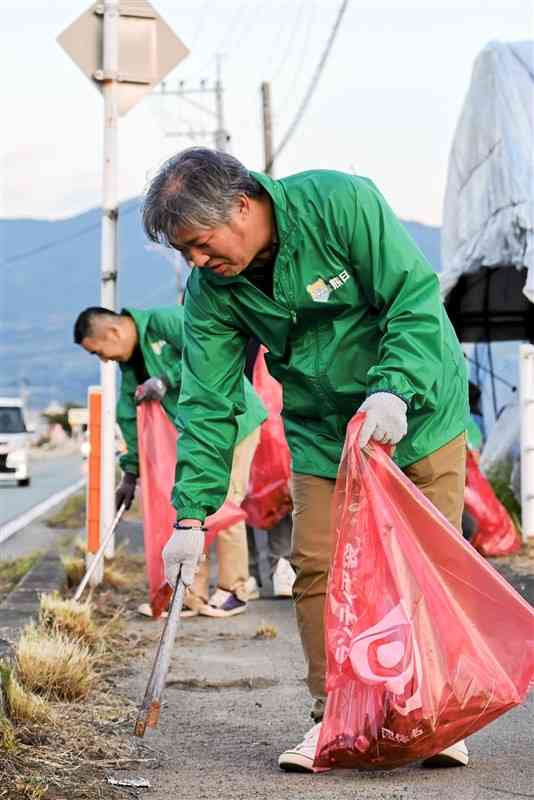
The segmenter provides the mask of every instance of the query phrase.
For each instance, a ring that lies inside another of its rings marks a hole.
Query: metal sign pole
[[[117,129],[118,117],[128,112],[178,63],[189,53],[186,47],[147,0],[123,1],[122,16],[119,0],[102,0],[93,4],[59,35],[58,42],[104,96],[103,184],[101,260],[101,306],[116,311],[116,289],[118,265],[118,200]],[[101,366],[102,403],[100,541],[112,524],[114,516],[116,371],[113,362]],[[114,539],[105,550],[105,556],[114,557]]]
[[[118,0],[103,0],[103,62],[102,89],[104,105],[102,235],[101,244],[101,305],[112,310],[116,310],[116,303],[118,236],[118,165],[117,161],[118,145],[118,107],[117,82],[119,66],[119,34],[120,12]],[[102,434],[101,455],[102,459],[101,510],[101,541],[112,524],[115,513],[115,466],[116,374],[114,361],[101,364],[101,381],[103,397],[102,412]],[[111,538],[105,552],[106,557],[111,558],[114,554],[114,538]]]

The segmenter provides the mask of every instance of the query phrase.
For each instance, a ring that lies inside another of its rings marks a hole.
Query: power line
[[[281,102],[277,109],[278,113],[286,108],[288,102],[296,88],[301,74],[310,41],[311,35],[316,9],[316,3],[312,1],[311,5],[308,9],[308,19],[298,63],[292,79],[289,83],[290,88]]]
[[[101,227],[101,220],[79,229],[73,233],[67,236],[43,244],[24,252],[14,254],[0,261],[0,265],[8,265],[34,256],[47,251],[68,242],[76,239]],[[125,209],[120,212],[123,216],[133,212],[139,206],[136,200],[133,205]]]
[[[482,365],[476,360],[466,355],[466,360],[475,366],[477,372],[481,370],[492,376],[492,378],[502,383],[512,390],[512,392],[517,392],[517,386],[516,386],[493,371],[493,369]],[[477,377],[477,385],[479,384],[479,380]]]
[[[298,8],[295,20],[293,25],[290,29],[289,37],[286,44],[283,54],[278,64],[274,69],[269,82],[273,82],[280,73],[286,62],[292,50],[295,36],[300,25],[301,18],[306,6],[306,1],[302,0]],[[283,24],[285,28],[285,21]]]
[[[319,79],[326,64],[341,23],[343,17],[348,5],[349,0],[343,0],[333,27],[320,60],[312,77],[311,81],[292,123],[286,133],[281,142],[276,149],[273,155],[273,161],[280,155],[287,145],[299,124],[318,84]]]
[[[236,28],[246,13],[246,8],[249,4],[249,0],[243,0],[234,13],[231,18],[228,26],[218,45],[214,50],[215,53],[219,53],[228,48],[229,42],[229,37],[231,37],[232,33],[235,35]],[[215,59],[215,55],[211,55],[208,60],[203,62],[201,68],[193,70],[195,75],[201,75],[205,70],[209,69],[211,70],[212,63]],[[193,72],[187,73],[183,80],[186,81],[193,78]]]

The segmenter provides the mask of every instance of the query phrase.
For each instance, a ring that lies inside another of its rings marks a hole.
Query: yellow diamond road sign
[[[145,0],[120,0],[119,40],[118,99],[118,113],[123,116],[175,67],[190,51],[151,5]],[[102,80],[103,3],[96,2],[58,36],[58,42],[100,91]]]

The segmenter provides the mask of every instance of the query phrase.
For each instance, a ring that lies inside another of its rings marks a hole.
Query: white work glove
[[[171,586],[175,585],[178,573],[181,569],[180,575],[182,582],[189,587],[193,582],[196,568],[204,550],[204,528],[182,528],[174,527],[173,533],[163,549],[162,554],[164,565],[165,578]]]
[[[151,377],[137,387],[134,395],[136,404],[146,401],[156,400],[161,402],[164,398],[167,392],[168,387],[164,379],[157,377]]]
[[[388,392],[378,392],[369,396],[359,408],[357,412],[365,412],[366,416],[361,429],[359,439],[359,444],[362,448],[366,446],[371,438],[380,443],[396,445],[407,433],[407,404],[397,396]]]

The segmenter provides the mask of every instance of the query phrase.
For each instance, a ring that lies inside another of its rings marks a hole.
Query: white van
[[[29,452],[30,438],[30,431],[27,426],[24,415],[24,406],[21,398],[14,398],[0,397],[0,481],[15,480],[19,486],[29,486],[30,482]]]

